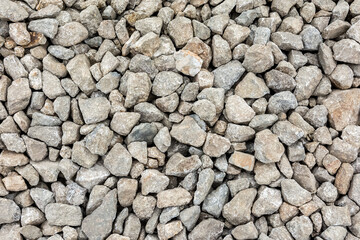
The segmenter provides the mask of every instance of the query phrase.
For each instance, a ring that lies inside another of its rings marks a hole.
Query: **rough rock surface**
[[[249,239],[272,240],[360,240],[360,0],[105,0],[0,0],[0,239],[77,240],[232,240]]]

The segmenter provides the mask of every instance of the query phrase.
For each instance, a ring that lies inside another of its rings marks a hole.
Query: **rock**
[[[170,135],[176,139],[178,141],[182,143],[192,145],[190,146],[198,147],[202,146],[205,141],[206,135],[205,131],[200,128],[200,127],[192,117],[186,116],[183,121],[179,124],[173,126],[170,132]]]
[[[187,50],[180,50],[174,54],[174,56],[176,63],[176,69],[186,75],[192,76],[192,77],[196,75],[200,70],[203,63],[203,61],[199,56],[192,52]]]
[[[358,120],[359,109],[360,99],[360,95],[358,89],[351,89],[347,90],[339,91],[334,91],[324,100],[323,104],[327,109],[329,113],[329,121],[332,127],[339,131],[343,130],[347,125],[355,124]]]
[[[322,74],[320,69],[314,66],[306,66],[301,68],[300,68],[297,75],[295,79],[297,84],[294,93],[298,101],[309,99],[310,97],[313,93],[320,81],[322,77]]]
[[[26,28],[26,24],[24,23],[13,23],[9,24],[9,34],[12,39],[19,45],[26,45],[30,43],[31,39],[30,35]]]
[[[255,180],[257,184],[268,185],[276,181],[280,178],[280,174],[279,170],[277,170],[275,163],[266,163],[256,162],[255,164],[254,171],[255,175],[254,180]]]
[[[237,24],[233,24],[228,26],[227,26],[224,32],[223,37],[223,38],[229,42],[230,46],[231,50],[232,49],[239,44],[246,40],[250,33],[251,32],[249,28]]]
[[[229,162],[237,167],[241,168],[247,171],[253,171],[254,166],[255,162],[255,159],[253,155],[248,154],[236,151],[231,155],[230,159],[229,157]]]
[[[213,37],[212,44],[213,58],[212,62],[215,67],[218,67],[227,63],[232,59],[232,56],[230,47],[227,41],[223,39],[220,35],[216,35]]]
[[[194,201],[193,201],[195,205],[199,205],[206,197],[211,187],[214,180],[214,171],[208,168],[203,170],[199,173],[199,174],[196,191],[195,190],[194,197]]]
[[[235,94],[238,95],[243,98],[260,98],[267,94],[271,93],[270,92],[269,88],[265,84],[264,80],[258,77],[254,74],[250,72],[251,73],[248,73],[236,87],[235,90]]]
[[[285,150],[283,145],[279,142],[278,137],[269,130],[267,129],[257,133],[255,139],[254,146],[255,154],[255,158],[264,163],[266,163],[279,162],[281,157],[283,154]]]
[[[7,150],[18,153],[22,153],[26,151],[26,147],[24,142],[23,140],[18,134],[14,133],[5,133],[1,134],[1,139],[4,144],[5,145]]]
[[[86,148],[84,140],[79,142],[75,142],[73,145],[72,152],[72,161],[80,165],[81,166],[88,168],[90,168],[97,162],[98,158],[99,157],[95,154],[93,154]]]
[[[351,180],[353,176],[354,170],[354,168],[348,163],[343,163],[338,170],[337,174],[336,175],[335,182],[334,184],[339,194],[345,194],[348,192],[350,185]]]
[[[332,52],[330,47],[323,43],[322,42],[319,46],[319,52],[318,56],[319,58],[319,62],[324,72],[324,73],[328,75],[332,73],[336,66],[336,62],[333,57]]]
[[[110,174],[108,170],[104,167],[102,165],[96,164],[94,166],[88,169],[83,167],[78,171],[76,175],[75,182],[89,190],[93,188],[96,185],[103,182]]]
[[[133,129],[128,136],[126,140],[128,144],[132,142],[140,141],[145,141],[148,143],[152,143],[154,138],[157,133],[158,132],[156,126],[153,124],[147,123],[143,123],[134,127]]]
[[[140,119],[141,115],[139,113],[131,112],[116,112],[114,115],[112,120],[110,124],[112,130],[121,135],[124,136],[128,135],[131,131],[133,127],[137,124]]]
[[[29,87],[29,83],[27,79],[23,78],[19,78],[14,81],[12,81],[11,85],[8,87],[7,92],[7,101],[6,105],[8,110],[11,115],[26,108],[30,101],[31,95],[31,91]]]
[[[353,80],[353,72],[349,66],[344,64],[338,64],[332,73],[331,72],[330,78],[331,82],[337,87],[341,89],[348,89],[352,86]]]
[[[124,106],[128,108],[133,106],[137,104],[138,103],[146,101],[150,93],[151,87],[151,83],[149,78],[147,74],[145,73],[130,73],[128,77],[126,85],[127,85],[126,96],[125,102]]]
[[[88,32],[87,30],[81,23],[77,22],[69,22],[64,25],[60,27],[59,27],[57,35],[52,40],[54,44],[58,44],[62,46],[67,47],[78,44],[87,38],[88,38]]]
[[[348,194],[350,199],[351,199],[357,203],[358,205],[360,201],[360,195],[356,189],[360,186],[360,176],[359,174],[355,174],[353,177]]]
[[[155,33],[151,32],[148,33],[138,39],[135,43],[131,45],[131,49],[135,50],[133,51],[146,55],[144,56],[152,57],[157,49],[159,48],[160,44],[160,38]]]
[[[180,74],[168,71],[164,71],[157,74],[153,82],[152,91],[153,94],[160,97],[169,95],[177,90],[183,82],[183,78]]]
[[[226,202],[227,202],[229,194],[229,189],[224,183],[217,188],[215,190],[208,194],[204,201],[202,206],[203,210],[211,214],[215,217],[219,217]]]
[[[191,20],[185,17],[176,17],[174,20],[170,21],[167,27],[167,32],[168,30],[169,35],[173,40],[175,43],[176,47],[181,47],[185,45],[193,36],[193,30],[191,22]]]
[[[35,127],[30,127],[28,130],[28,136],[32,138],[37,139],[46,143],[46,145],[50,146],[51,147],[58,147],[61,143],[62,135],[61,128],[57,126],[33,126]]]
[[[296,4],[296,1],[294,0],[289,1],[284,4],[284,3],[278,0],[276,0],[272,2],[271,6],[271,10],[278,12],[281,16],[283,16],[287,15],[290,10],[290,8]]]
[[[292,124],[288,121],[278,121],[273,125],[272,129],[273,133],[274,133],[279,136],[280,141],[289,146],[293,144],[304,136],[304,131],[300,128]]]
[[[300,35],[302,38],[304,45],[304,50],[313,51],[317,51],[319,47],[319,46],[323,41],[321,34],[319,30],[313,26],[310,25],[308,26],[309,25],[305,26],[303,30],[300,34]]]
[[[214,77],[214,87],[218,88],[222,88],[226,91],[230,89],[241,77],[245,71],[245,69],[239,61],[235,60],[233,60],[228,63],[217,68],[213,71]]]
[[[82,214],[81,209],[79,206],[75,206],[61,203],[49,203],[45,208],[45,214],[46,218],[49,223],[49,224],[57,226],[80,226],[83,217]]]
[[[116,176],[126,176],[129,174],[132,164],[132,158],[130,154],[124,146],[119,143],[116,143],[107,154],[104,159],[104,165],[110,172],[112,174]]]
[[[86,124],[90,124],[100,122],[106,119],[107,118],[110,111],[110,102],[104,97],[94,97],[96,98],[80,99],[79,100],[79,106],[83,117]]]
[[[305,216],[301,216],[299,217],[295,217],[290,221],[286,224],[287,229],[288,229],[292,236],[296,239],[304,239],[309,238],[313,231],[313,225],[309,217]]]
[[[360,42],[360,34],[358,28],[360,24],[360,23],[356,22],[357,23],[352,24],[348,30],[347,29],[346,35],[347,37],[352,39],[358,42]]]
[[[257,191],[253,188],[248,188],[250,189],[246,189],[239,192],[234,196],[232,200],[225,204],[222,213],[223,217],[232,224],[237,225],[247,222],[250,220],[251,211],[251,207],[256,196]]]
[[[121,206],[124,207],[131,206],[133,201],[135,197],[138,186],[138,182],[136,180],[127,178],[122,178],[118,181],[117,185],[118,195],[118,199]]]
[[[282,50],[288,51],[291,50],[302,50],[304,46],[303,43],[302,38],[300,35],[296,35],[288,32],[276,32],[271,34],[271,40]]]
[[[340,20],[336,20],[331,23],[323,30],[322,35],[324,38],[325,39],[332,39],[338,37],[343,34],[348,30],[351,25],[347,22]]]
[[[192,172],[196,171],[201,166],[201,162],[200,158],[196,155],[191,156],[189,157],[185,157],[181,154],[180,153],[176,153],[170,157],[166,164],[165,171],[166,175],[183,177]]]
[[[289,91],[285,91],[277,93],[270,97],[268,107],[269,112],[272,113],[277,114],[282,112],[286,112],[291,109],[295,109],[298,105],[295,95],[293,94]]]
[[[37,207],[43,212],[45,212],[45,208],[49,203],[53,203],[54,201],[54,194],[50,191],[45,189],[37,188],[32,188],[30,191],[30,195],[31,197],[34,201]]]
[[[173,237],[179,233],[183,228],[181,221],[174,221],[166,224],[162,224],[160,223],[157,227],[157,228],[159,239],[169,239]]]
[[[25,19],[29,16],[28,12],[19,4],[11,1],[6,0],[1,3],[0,8],[1,9],[0,14],[3,18],[7,19],[13,22],[17,22],[21,21]]]
[[[211,218],[203,220],[189,233],[188,239],[190,240],[201,239],[216,239],[220,236],[223,231],[224,223],[218,220]]]
[[[231,232],[235,239],[239,240],[242,239],[257,239],[258,235],[258,231],[255,226],[253,222],[249,222],[249,223],[235,227]]]
[[[13,167],[26,165],[29,161],[28,157],[21,153],[15,153],[7,150],[3,150],[0,155],[0,165],[2,166],[9,167]],[[2,135],[4,135],[3,133]]]
[[[56,35],[58,31],[58,27],[59,23],[56,19],[46,18],[45,19],[33,20],[30,22],[29,23],[28,27],[31,31],[43,33],[45,36],[51,38],[49,39],[53,39]],[[30,38],[30,34],[29,37]],[[29,40],[30,43],[30,39]]]
[[[92,154],[96,154],[102,156],[103,156],[108,152],[108,148],[110,144],[113,137],[113,132],[110,130],[111,129],[103,124],[98,124],[100,125],[96,126],[94,130],[85,137],[85,145],[89,150]]]
[[[211,157],[219,157],[227,152],[230,148],[230,141],[227,139],[218,135],[214,134],[208,133],[206,139],[203,149],[204,153]]]
[[[285,179],[281,181],[281,190],[283,198],[286,202],[295,206],[300,206],[307,202],[308,202],[312,199],[311,194],[311,193],[301,187],[295,180],[291,179]]]
[[[255,44],[248,49],[245,55],[245,59],[244,60],[243,65],[247,71],[255,73],[260,73],[264,72],[269,69],[274,65],[274,57],[272,53],[271,48],[267,46]]]
[[[281,193],[280,190],[275,189],[266,187],[260,190],[258,199],[254,202],[252,209],[252,213],[257,217],[259,217],[263,215],[267,215],[275,213],[280,207],[282,203]]]
[[[323,216],[324,222],[327,226],[350,226],[351,224],[351,220],[349,210],[347,207],[327,206],[324,206],[321,208],[321,212]]]
[[[323,201],[328,202],[335,202],[338,196],[338,193],[336,188],[332,183],[328,182],[325,182],[321,184],[321,185],[317,190],[317,194]]]
[[[96,88],[96,86],[93,80],[90,70],[90,62],[86,55],[83,54],[79,54],[70,60],[66,66],[66,68],[70,75],[72,79],[75,83],[85,94],[89,94],[93,92]]]
[[[336,61],[340,61],[342,62],[356,64],[360,64],[360,45],[355,41],[351,39],[342,39],[334,44],[333,49],[333,56]]]
[[[1,224],[5,224],[14,222],[19,221],[21,216],[21,212],[19,206],[12,200],[4,198],[0,198],[0,208],[2,213],[3,213],[0,218],[0,222]]]
[[[255,115],[255,113],[253,109],[246,103],[244,99],[236,95],[231,95],[233,96],[228,97],[227,102],[226,100],[225,111],[226,117],[230,122],[238,124],[246,123],[251,121],[251,120]]]
[[[157,194],[157,206],[158,208],[162,208],[178,206],[182,206],[188,204],[192,199],[192,197],[189,192],[184,189],[180,187],[162,191]]]
[[[166,188],[169,184],[169,178],[162,173],[161,174],[158,170],[152,169],[148,169],[142,172],[140,181],[141,183],[141,191],[143,195],[146,195],[150,193],[158,193],[166,189]]]
[[[89,215],[84,218],[81,225],[81,229],[89,239],[101,238],[105,237],[111,233],[113,221],[115,220],[117,208],[117,203],[116,190],[114,189],[107,193],[102,202],[100,206],[96,209]]]

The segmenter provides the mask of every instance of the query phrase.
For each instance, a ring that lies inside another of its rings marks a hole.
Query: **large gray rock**
[[[92,213],[84,218],[81,225],[81,229],[89,239],[103,239],[110,234],[112,230],[113,222],[116,218],[117,206],[117,197],[116,188],[107,193],[99,207],[95,209]]]

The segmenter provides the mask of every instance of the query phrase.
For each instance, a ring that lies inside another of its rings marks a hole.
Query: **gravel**
[[[360,0],[188,0],[138,0],[0,0],[0,239],[99,240],[238,240],[242,239],[281,240],[351,240],[360,239],[360,17]]]

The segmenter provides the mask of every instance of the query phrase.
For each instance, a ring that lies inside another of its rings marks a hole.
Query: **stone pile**
[[[360,122],[360,0],[87,0],[0,0],[0,240],[49,240],[234,240],[249,239],[272,240],[360,240]]]

